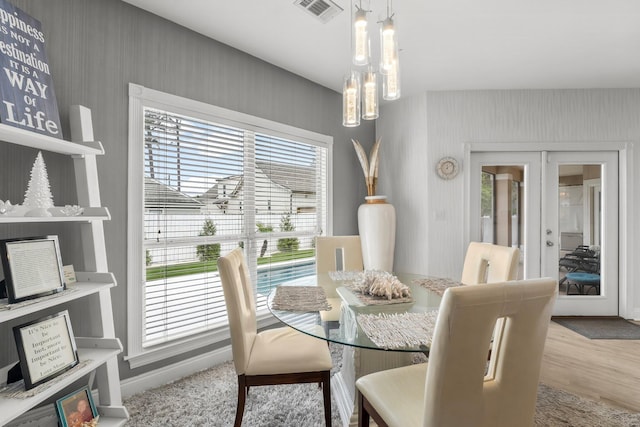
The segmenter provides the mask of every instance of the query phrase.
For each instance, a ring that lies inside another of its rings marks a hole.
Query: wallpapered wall
[[[127,342],[126,321],[127,215],[128,83],[132,82],[140,85],[313,131],[334,137],[334,234],[357,234],[357,207],[366,193],[359,165],[350,142],[352,136],[366,142],[374,140],[374,127],[370,124],[352,130],[341,126],[341,95],[302,78],[120,1],[108,0],[12,0],[14,4],[41,22],[46,38],[46,48],[53,77],[65,138],[69,139],[69,105],[80,104],[92,109],[95,138],[103,142],[106,154],[98,158],[102,203],[110,208],[112,220],[104,224],[110,270],[115,273],[119,286],[112,291],[117,335],[126,347]],[[3,191],[0,198],[21,202],[35,152],[13,147],[0,147],[0,157],[11,158],[10,170],[0,172]],[[63,156],[45,154],[56,203],[75,203],[72,162]],[[63,247],[64,262],[81,266],[80,247],[72,231],[63,228],[67,248]],[[158,364],[130,371],[128,363],[120,362],[121,377],[125,378],[156,368]],[[10,232],[16,235],[37,232],[18,228]]]
[[[467,243],[464,239],[465,180],[468,167],[464,163],[464,143],[481,142],[522,143],[599,142],[626,142],[637,143],[632,156],[635,165],[639,164],[638,143],[640,139],[640,89],[628,89],[522,90],[466,91],[427,92],[423,96],[401,100],[383,107],[377,125],[376,133],[383,141],[381,167],[380,192],[388,194],[397,211],[398,222],[395,269],[459,278]],[[451,181],[440,180],[435,171],[436,162],[443,156],[455,156],[461,164],[461,173]],[[640,315],[640,291],[635,292],[636,283],[629,283],[629,310],[626,315]],[[629,240],[634,253],[638,254],[639,231],[631,225]],[[638,213],[640,185],[635,185],[633,210]],[[630,258],[627,273],[630,278],[636,277],[636,262]],[[638,173],[632,170],[630,182],[638,183]]]

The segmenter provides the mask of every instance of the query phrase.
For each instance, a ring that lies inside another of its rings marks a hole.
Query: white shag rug
[[[131,416],[128,427],[215,427],[232,426],[235,416],[237,394],[237,381],[232,362],[227,362],[164,386],[129,397],[124,402]],[[315,384],[252,387],[246,402],[243,427],[307,427],[324,426],[324,420],[321,389]],[[560,426],[565,427],[640,427],[640,414],[609,406],[603,403],[590,400],[541,384],[539,388],[535,426],[546,427]],[[333,373],[340,368],[340,346],[331,344],[334,364]],[[336,405],[332,398],[332,427],[342,426]]]

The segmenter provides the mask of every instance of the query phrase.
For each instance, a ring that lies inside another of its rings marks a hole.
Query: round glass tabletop
[[[282,310],[282,305],[275,304],[279,309],[274,308],[274,301],[278,287],[271,291],[267,303],[272,314],[283,323],[303,333],[332,342],[350,346],[368,349],[428,353],[431,335],[427,336],[434,323],[441,300],[441,294],[421,285],[427,276],[404,273],[393,273],[401,282],[410,288],[411,297],[400,302],[367,299],[353,289],[353,275],[345,274],[338,278],[333,274],[334,279],[327,272],[285,283],[279,286],[317,286],[322,288],[327,301],[331,306],[331,310],[304,311],[308,306],[298,312],[295,302],[297,298],[290,299],[293,304]],[[411,334],[412,329],[419,340],[409,339],[403,342],[395,336]],[[401,329],[403,334],[395,333]]]

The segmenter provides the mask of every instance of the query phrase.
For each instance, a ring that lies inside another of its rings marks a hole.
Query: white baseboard
[[[232,360],[231,346],[227,346],[174,364],[141,374],[121,381],[121,391],[124,398],[177,380],[184,377],[230,360]]]

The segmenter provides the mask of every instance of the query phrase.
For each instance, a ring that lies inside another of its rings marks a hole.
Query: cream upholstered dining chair
[[[461,283],[468,285],[472,285],[501,282],[517,279],[520,251],[516,248],[481,242],[471,242],[468,247],[463,268]],[[494,334],[498,334],[502,332],[503,324],[502,320],[496,323],[496,330]],[[493,349],[495,341],[492,338],[489,348],[489,355]]]
[[[468,247],[464,263],[461,281],[463,284],[472,285],[486,283],[494,283],[517,279],[520,252],[518,248],[504,246],[478,242],[471,242]]]
[[[347,236],[320,236],[316,237],[316,273],[325,273],[338,270],[341,265],[343,271],[356,271],[363,270],[363,261],[360,236],[356,235],[351,235]]]
[[[325,273],[338,270],[345,271],[359,271],[363,270],[363,261],[360,236],[356,235],[350,235],[346,236],[320,236],[316,237],[315,245],[316,251],[316,274]],[[340,320],[341,300],[337,294],[332,294],[327,292],[327,301],[332,307],[330,311],[320,311],[321,320],[325,322],[334,322]]]
[[[299,332],[289,327],[284,327],[257,332],[257,328],[253,288],[243,253],[241,248],[236,248],[226,255],[218,258],[218,267],[221,279],[230,326],[232,350],[235,368],[238,378],[238,392],[237,409],[234,426],[241,427],[246,397],[251,386],[303,383],[321,383],[323,389],[325,424],[331,426],[330,373],[332,362],[328,347],[324,341]]]
[[[357,382],[359,409],[359,426],[368,426],[370,415],[379,426],[416,427],[508,427],[533,425],[541,361],[552,309],[557,291],[557,281],[548,278],[473,286],[464,286],[447,289],[443,297],[436,323],[428,362],[374,373],[361,377]],[[491,356],[488,371],[486,349],[498,318],[504,318],[505,327]]]

